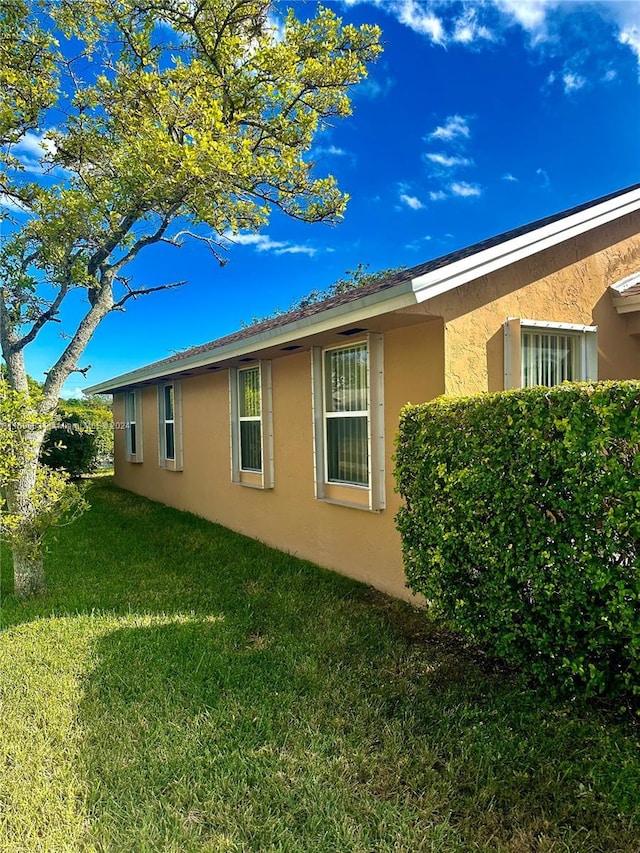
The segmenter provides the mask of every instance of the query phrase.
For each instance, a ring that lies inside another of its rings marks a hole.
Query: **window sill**
[[[265,491],[272,491],[274,486],[266,486],[261,483],[257,483],[241,481],[232,481],[232,485],[256,490]]]
[[[326,504],[359,510],[372,513],[379,514],[382,510],[371,508],[368,504],[364,504],[326,497],[317,499],[321,502]]]

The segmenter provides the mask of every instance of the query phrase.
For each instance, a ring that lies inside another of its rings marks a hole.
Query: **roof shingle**
[[[389,289],[403,282],[419,277],[526,234],[634,190],[640,188],[638,183],[588,202],[502,233],[495,236],[412,267],[381,280],[359,287],[322,301],[278,315],[201,345],[193,347],[145,366],[149,368],[161,367],[228,345],[321,313],[337,306],[350,303],[369,295]],[[632,295],[628,290],[624,295]]]

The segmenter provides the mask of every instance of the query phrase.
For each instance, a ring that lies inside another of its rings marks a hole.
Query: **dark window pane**
[[[165,448],[166,458],[170,460],[175,460],[174,423],[165,423]]]
[[[327,459],[328,479],[332,481],[368,485],[368,446],[367,423],[367,417],[339,417],[327,419]]]
[[[136,451],[136,424],[131,422],[130,427],[130,453],[135,455]]]
[[[165,409],[164,413],[165,419],[170,421],[174,419],[174,390],[172,385],[168,385],[170,386],[165,386],[164,391]]]
[[[241,458],[240,465],[242,470],[257,471],[262,471],[261,440],[261,426],[260,421],[242,421],[240,425],[241,453]]]

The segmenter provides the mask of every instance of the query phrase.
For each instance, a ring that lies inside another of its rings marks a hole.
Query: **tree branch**
[[[170,242],[177,247],[182,247],[183,243],[180,238],[184,236],[205,243],[213,255],[221,266],[226,265],[227,261],[217,250],[220,249],[227,252],[228,247],[223,243],[211,237],[207,237],[187,230],[182,230],[175,235]]]
[[[130,261],[134,259],[143,248],[151,244],[158,242],[163,238],[166,231],[173,220],[178,209],[183,199],[171,206],[164,216],[161,223],[155,232],[139,238],[131,247],[121,259],[108,266],[111,273],[116,274]]]
[[[128,292],[118,301],[114,303],[112,310],[121,310],[126,302],[130,299],[136,299],[140,296],[143,296],[152,293],[179,287],[185,284],[187,280],[183,280],[159,286],[144,288],[131,289],[126,281],[123,282]]]
[[[57,404],[61,388],[70,373],[76,370],[78,360],[82,354],[95,330],[101,321],[113,309],[113,300],[112,289],[113,277],[107,275],[98,287],[96,297],[87,313],[81,320],[69,343],[48,373],[43,390],[43,399],[38,408],[42,412],[50,412],[54,410]]]
[[[13,343],[12,348],[15,351],[21,350],[34,340],[41,328],[48,322],[53,320],[59,312],[61,304],[69,291],[68,283],[61,286],[59,291],[49,308],[40,315],[34,322],[30,330],[24,335]]]
[[[119,225],[111,235],[103,246],[97,250],[87,263],[87,269],[90,276],[95,276],[99,268],[123,239],[141,215],[143,211],[141,208],[130,212],[122,218]]]

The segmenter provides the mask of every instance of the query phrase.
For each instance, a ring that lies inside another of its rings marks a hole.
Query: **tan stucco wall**
[[[384,333],[386,489],[387,508],[377,513],[318,501],[314,496],[313,448],[310,353],[306,351],[272,360],[272,367],[275,488],[262,490],[231,484],[228,371],[182,379],[183,439],[184,467],[180,473],[159,468],[157,442],[157,394],[155,386],[143,389],[144,463],[134,464],[124,461],[124,430],[116,431],[116,482],[121,486],[176,507],[193,512],[265,542],[371,584],[398,597],[409,597],[403,574],[400,543],[393,519],[400,502],[394,491],[392,456],[400,409],[405,403],[429,400],[443,392],[444,341],[441,321],[430,321]],[[116,396],[114,407],[116,422],[124,420],[121,394]]]
[[[628,378],[640,376],[640,337],[627,334],[627,319],[616,314],[606,287],[640,268],[640,214],[636,214],[427,302],[413,314],[416,324],[384,331],[384,371],[387,509],[377,513],[322,502],[314,499],[310,352],[305,351],[272,359],[275,488],[265,491],[231,484],[228,371],[224,370],[182,379],[184,471],[174,472],[161,469],[158,463],[157,392],[154,386],[143,390],[144,463],[134,464],[124,461],[124,431],[116,430],[116,482],[125,488],[197,514],[375,586],[398,597],[410,597],[404,583],[399,537],[393,521],[398,505],[391,458],[400,408],[407,402],[423,402],[444,393],[456,395],[503,389],[504,322],[507,317],[598,325],[599,378]],[[115,395],[115,421],[124,421],[122,395]]]
[[[598,379],[640,378],[640,337],[627,334],[627,319],[615,312],[607,287],[640,268],[640,213],[636,213],[588,234],[538,254],[425,303],[425,310],[443,317],[446,325],[446,394],[457,395],[503,390],[504,370],[504,320],[510,317],[598,326]]]

